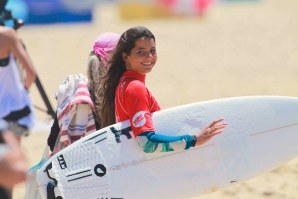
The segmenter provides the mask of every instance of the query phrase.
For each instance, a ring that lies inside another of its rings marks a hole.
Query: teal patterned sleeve
[[[138,138],[137,139],[139,144],[142,148],[145,153],[162,152],[180,151],[189,149],[190,147],[194,147],[196,143],[197,139],[196,136],[188,135],[169,136],[165,135],[157,134],[154,132],[145,132],[136,137]],[[156,151],[160,145],[161,151]]]

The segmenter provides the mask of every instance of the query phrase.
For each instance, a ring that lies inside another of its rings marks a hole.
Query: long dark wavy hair
[[[122,56],[123,52],[130,56],[131,51],[135,46],[136,40],[143,37],[147,37],[155,39],[155,38],[151,31],[145,27],[141,26],[137,26],[129,29],[122,34],[110,62],[110,68],[107,74],[106,79],[103,86],[104,88],[103,105],[101,113],[101,128],[114,124],[116,122],[115,115],[115,92],[120,79],[126,70],[125,63]]]

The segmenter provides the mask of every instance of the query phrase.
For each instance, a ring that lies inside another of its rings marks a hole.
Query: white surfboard
[[[215,137],[201,147],[192,148],[182,152],[168,152],[149,154],[144,153],[139,147],[130,130],[130,126],[128,121],[116,124],[98,131],[80,140],[61,151],[47,161],[37,172],[37,180],[42,197],[47,199],[47,188],[49,194],[55,194],[53,198],[74,199],[155,199],[159,198],[168,199],[184,199],[197,196],[201,194],[220,189],[234,183],[246,180],[273,169],[286,162],[298,156],[298,98],[292,97],[256,96],[254,97],[242,97],[222,99],[202,102],[176,107],[160,111],[153,114],[153,121],[157,133],[173,135],[190,133],[194,134],[214,120],[223,117],[228,125],[223,133]]]

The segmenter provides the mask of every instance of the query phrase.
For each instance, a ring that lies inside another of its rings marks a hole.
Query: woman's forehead
[[[135,48],[148,48],[155,47],[155,42],[153,38],[149,37],[142,37],[138,39],[135,42]]]

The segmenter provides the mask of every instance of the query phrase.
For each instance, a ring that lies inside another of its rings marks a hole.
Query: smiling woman
[[[145,75],[151,71],[155,64],[157,60],[157,56],[156,52],[155,41],[153,38],[149,38],[143,37],[136,41],[135,47],[132,50],[130,54],[128,54],[124,52],[123,55],[123,59],[124,59],[127,70],[130,70],[135,71],[143,75]]]
[[[155,99],[145,84],[146,75],[151,72],[156,63],[157,59],[155,37],[150,30],[145,27],[139,26],[128,29],[123,33],[116,48],[115,52],[111,60],[111,65],[107,75],[107,79],[104,85],[104,92],[102,116],[102,121],[101,126],[105,127],[114,123],[129,120],[132,125],[132,130],[140,146],[144,152],[149,153],[155,152],[159,143],[162,143],[164,152],[186,150],[192,147],[198,146],[205,143],[213,137],[221,133],[227,124],[221,123],[224,119],[219,119],[212,122],[208,127],[204,129],[195,136],[186,134],[177,136],[168,136],[160,134],[156,134],[151,117],[151,113],[159,111],[160,107]]]

